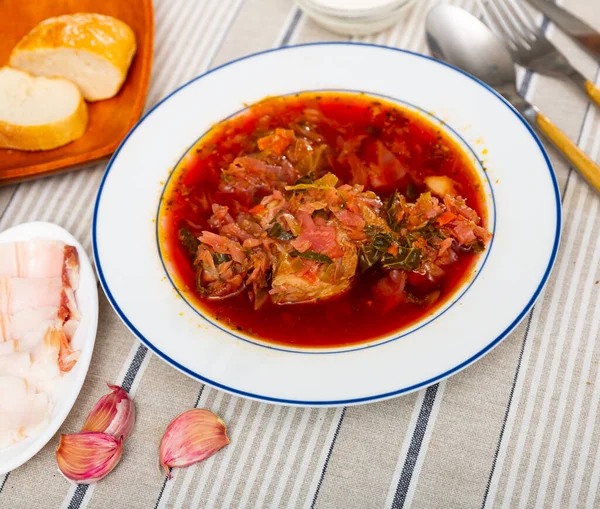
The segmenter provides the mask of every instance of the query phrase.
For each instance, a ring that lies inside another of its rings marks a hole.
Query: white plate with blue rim
[[[334,406],[366,403],[402,395],[441,381],[481,358],[507,336],[529,311],[548,279],[558,249],[561,221],[560,197],[555,176],[545,150],[528,125],[504,99],[486,85],[462,71],[424,55],[376,45],[348,43],[314,43],[260,52],[220,66],[182,86],[154,107],[133,128],[110,161],[99,190],[93,220],[93,249],[100,281],[114,309],[133,333],[160,358],[189,376],[236,395],[277,404],[309,406]],[[488,224],[494,239],[476,265],[477,276],[463,283],[443,306],[406,329],[354,346],[332,349],[281,348],[218,324],[178,292],[162,260],[157,235],[156,219],[162,193],[174,166],[211,126],[265,97],[291,94],[309,90],[333,90],[356,91],[383,97],[422,112],[436,122],[468,153],[485,189]],[[530,217],[544,217],[531,227]]]
[[[68,415],[78,396],[85,380],[91,360],[95,342],[98,318],[98,293],[96,277],[87,254],[81,245],[68,231],[57,225],[46,222],[29,222],[12,227],[0,233],[0,243],[44,239],[57,240],[76,247],[79,257],[80,273],[79,288],[74,294],[81,317],[81,321],[71,340],[72,349],[80,352],[77,362],[71,370],[63,375],[54,393],[54,401],[48,422],[34,434],[14,444],[0,450],[0,475],[15,469],[29,460],[45,446],[58,430]]]

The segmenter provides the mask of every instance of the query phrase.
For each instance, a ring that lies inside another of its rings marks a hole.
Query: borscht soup
[[[436,312],[467,281],[473,278],[478,260],[492,238],[486,224],[486,203],[482,182],[465,150],[440,125],[421,113],[378,97],[358,93],[308,92],[289,96],[268,98],[216,125],[194,145],[173,171],[161,200],[158,227],[161,253],[171,276],[182,295],[205,315],[232,331],[270,343],[298,348],[333,348],[364,343],[397,333]]]

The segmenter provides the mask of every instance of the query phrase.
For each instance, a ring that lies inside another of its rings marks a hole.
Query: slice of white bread
[[[70,81],[60,78],[35,77],[25,72],[3,66],[0,70],[0,147],[31,151],[52,149],[66,144],[82,136],[86,129],[88,120],[87,106],[77,87]]]
[[[89,101],[96,101],[112,97],[117,94],[123,83],[136,50],[136,42],[134,33],[128,25],[113,17],[91,13],[79,13],[46,19],[33,28],[14,48],[10,57],[10,65],[37,75],[52,77],[62,77],[73,81],[79,88],[85,99]]]

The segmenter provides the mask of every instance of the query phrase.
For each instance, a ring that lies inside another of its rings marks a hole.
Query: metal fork
[[[503,38],[515,62],[521,66],[536,72],[552,76],[569,78],[576,86],[585,91],[590,98],[600,107],[600,89],[584,77],[558,49],[549,41],[530,15],[522,6],[518,6],[510,0],[479,0],[484,13],[485,20],[490,28]]]

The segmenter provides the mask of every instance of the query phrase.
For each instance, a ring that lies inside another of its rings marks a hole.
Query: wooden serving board
[[[0,66],[7,65],[10,53],[17,42],[39,22],[49,17],[80,12],[92,12],[113,16],[127,23],[133,30],[136,36],[137,50],[124,85],[116,96],[104,101],[88,103],[89,115],[89,125],[83,137],[65,146],[49,151],[30,152],[0,149],[0,185],[48,175],[85,166],[95,161],[105,158],[115,151],[119,144],[141,115],[145,103],[149,82],[152,62],[154,25],[153,20],[152,0],[0,0]]]

